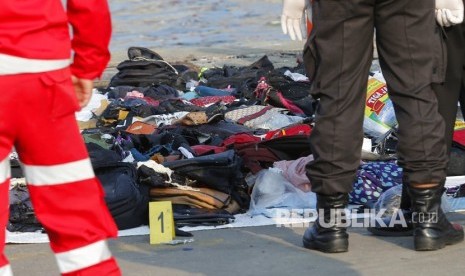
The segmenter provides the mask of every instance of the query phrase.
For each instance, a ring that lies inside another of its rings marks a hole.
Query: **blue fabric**
[[[195,92],[197,92],[201,97],[206,96],[227,96],[233,94],[229,92],[224,90],[213,88],[205,86],[198,86],[195,88]]]
[[[130,151],[134,159],[139,162],[139,161],[143,162],[144,161],[148,161],[150,158],[150,156],[145,155],[140,152],[136,149],[134,148],[132,148],[128,151]]]
[[[135,148],[131,148],[130,151],[133,157],[136,161],[148,161],[151,157],[157,153],[165,153],[161,155],[163,155],[170,154],[168,153],[172,152],[172,148],[170,144],[165,144],[167,145],[157,145],[153,147],[148,151],[143,153],[139,151]]]
[[[357,172],[357,179],[354,184],[352,192],[349,195],[349,202],[352,204],[365,204],[371,201],[376,202],[382,193],[390,188],[398,185],[402,185],[402,168],[397,165],[394,161],[377,161],[375,162],[368,162],[360,166]]]
[[[195,92],[189,91],[191,92],[187,92],[183,94],[182,98],[189,101],[190,100],[201,97]]]

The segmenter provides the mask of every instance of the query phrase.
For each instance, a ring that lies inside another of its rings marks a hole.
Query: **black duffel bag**
[[[237,180],[237,178],[242,176],[240,168],[241,164],[240,157],[235,154],[234,150],[229,150],[221,153],[202,156],[186,159],[164,162],[163,166],[167,167],[179,174],[194,180],[203,185],[230,195],[232,188]]]
[[[227,224],[234,222],[235,217],[227,211],[223,209],[216,209],[194,208],[190,206],[184,205],[173,204],[173,216],[175,223],[177,227],[190,226],[215,226]]]

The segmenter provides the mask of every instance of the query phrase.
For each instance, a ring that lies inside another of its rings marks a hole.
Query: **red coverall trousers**
[[[0,102],[0,228],[5,229],[9,214],[9,183],[11,175],[9,161],[9,155],[14,145],[23,165],[23,169],[36,215],[48,234],[51,248],[55,255],[60,272],[64,275],[121,275],[120,271],[108,248],[106,238],[117,236],[117,228],[104,202],[103,191],[98,181],[95,177],[85,145],[79,132],[74,113],[78,107],[70,77],[69,68],[59,70],[34,74],[0,75],[0,86],[2,90]],[[12,275],[10,265],[4,254],[5,240],[5,230],[0,232],[0,276]]]

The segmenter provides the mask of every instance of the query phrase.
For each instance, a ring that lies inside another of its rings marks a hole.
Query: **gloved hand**
[[[461,23],[463,21],[464,13],[464,7],[463,0],[436,0],[436,7],[435,11],[436,17],[438,24],[444,27],[449,27],[453,25]]]
[[[307,0],[283,0],[283,6],[281,18],[281,24],[282,30],[284,34],[289,34],[292,40],[296,40],[296,38],[301,41],[306,35],[306,22],[305,11],[307,4]]]

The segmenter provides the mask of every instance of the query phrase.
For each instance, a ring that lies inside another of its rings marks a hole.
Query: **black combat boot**
[[[407,189],[412,200],[412,219],[414,227],[413,235],[414,237],[414,248],[418,251],[427,251],[440,249],[447,245],[451,245],[463,241],[464,237],[463,228],[458,224],[453,224],[449,222],[442,210],[441,205],[441,197],[444,191],[443,185],[437,184],[439,185],[427,188],[420,188],[425,186],[419,185],[411,186]]]
[[[327,253],[331,253],[348,252],[348,233],[346,232],[347,224],[347,220],[345,212],[348,202],[348,194],[339,194],[331,196],[317,194],[317,207],[319,216],[313,225],[306,230],[303,239],[303,243],[304,247],[321,251]]]
[[[401,200],[399,210],[392,216],[387,216],[382,218],[381,222],[376,220],[374,225],[367,228],[368,231],[375,235],[382,236],[412,236],[414,227],[412,221],[411,200],[409,195],[407,189],[406,185],[403,185],[402,188]],[[399,222],[405,222],[403,223],[397,223]]]

